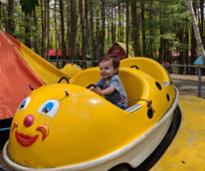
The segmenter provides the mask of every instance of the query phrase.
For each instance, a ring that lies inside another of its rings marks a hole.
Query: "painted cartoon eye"
[[[49,100],[45,102],[44,102],[39,109],[38,112],[41,113],[45,114],[51,117],[53,117],[56,113],[59,107],[59,102],[56,100]]]
[[[31,99],[31,97],[28,97],[24,99],[19,106],[18,110],[21,110],[26,108],[29,103]]]

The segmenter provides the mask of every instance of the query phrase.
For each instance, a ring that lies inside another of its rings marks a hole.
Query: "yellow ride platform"
[[[189,96],[182,96],[179,101],[182,117],[181,123],[178,131],[173,141],[170,145],[165,153],[157,163],[153,166],[152,171],[162,171],[166,170],[173,171],[179,170],[180,171],[200,171],[205,170],[205,163],[204,165],[205,157],[205,119],[205,100],[197,97]]]

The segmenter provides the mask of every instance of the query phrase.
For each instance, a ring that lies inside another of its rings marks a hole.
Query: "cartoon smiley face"
[[[43,137],[41,138],[42,142],[48,136],[49,132],[49,127],[45,124],[39,125],[35,128],[36,132],[37,133],[33,135],[25,134],[24,132],[18,131],[19,121],[15,120],[14,120],[12,124],[12,133],[14,134],[17,141],[21,146],[28,147],[32,145],[39,137],[39,136]],[[59,107],[59,103],[57,100],[51,99],[53,100],[47,100],[39,107],[38,111],[39,115],[45,115],[52,118],[56,113]],[[29,129],[33,125],[37,118],[36,118],[34,114],[26,114],[24,117],[22,122],[25,129]],[[21,103],[18,109],[18,112],[22,110],[25,110],[31,100],[31,97],[26,97]],[[38,134],[39,132],[40,134],[40,135]]]

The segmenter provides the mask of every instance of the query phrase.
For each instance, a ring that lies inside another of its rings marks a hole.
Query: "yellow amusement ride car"
[[[56,84],[43,86],[33,91],[20,105],[12,121],[9,141],[5,144],[3,154],[5,161],[12,167],[17,170],[60,171],[60,170],[81,171],[102,171],[107,170],[121,163],[126,163],[133,167],[140,165],[156,148],[160,143],[166,134],[171,123],[173,114],[178,102],[178,91],[174,88],[166,71],[160,64],[153,60],[146,58],[138,57],[140,58],[128,58],[121,61],[121,66],[119,70],[119,75],[123,83],[129,99],[129,106],[125,111],[119,108],[87,88],[91,84],[96,83],[100,76],[98,67],[86,69],[79,72],[71,78],[69,84]]]

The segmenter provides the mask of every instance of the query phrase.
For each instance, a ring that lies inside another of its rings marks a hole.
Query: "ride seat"
[[[144,80],[143,76],[141,75],[141,71],[137,72],[139,71],[134,70],[131,68],[120,68],[119,72],[119,76],[122,82],[128,97],[128,106],[131,106],[136,104],[138,100],[142,97],[142,95],[144,92],[145,91]],[[97,68],[90,68],[82,71],[71,78],[70,83],[79,85],[85,87],[86,87],[91,84],[95,84],[100,78],[100,72],[99,68],[95,67]]]
[[[160,64],[156,61],[147,57],[131,57],[122,60],[120,66],[123,67],[133,67],[146,73],[151,76],[155,79],[157,80],[164,85],[169,85],[170,81],[170,78],[168,74],[167,73],[166,69]]]

